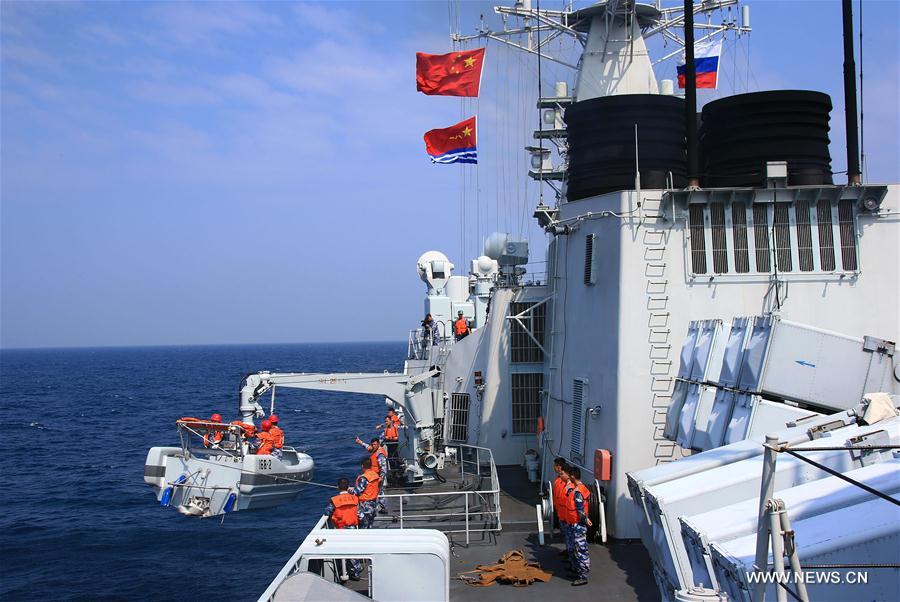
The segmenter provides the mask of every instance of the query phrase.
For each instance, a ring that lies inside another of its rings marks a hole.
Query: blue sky
[[[447,2],[332,3],[1,3],[2,30],[2,121],[0,135],[0,343],[3,347],[378,340],[401,340],[420,318],[424,290],[415,273],[415,259],[427,249],[445,250],[462,274],[479,244],[496,226],[528,237],[539,260],[544,242],[528,219],[538,191],[522,177],[527,163],[522,151],[534,126],[534,61],[490,45],[479,102],[417,95],[414,82],[414,51],[449,51]],[[754,32],[750,40],[726,41],[721,90],[701,96],[702,100],[749,89],[810,88],[832,93],[833,168],[844,170],[839,2],[752,2]],[[869,181],[898,181],[898,2],[865,1],[866,143]],[[420,136],[428,129],[449,125],[478,110],[480,168],[430,165]],[[490,4],[462,2],[459,7],[462,31],[472,31],[480,13],[496,25]],[[547,66],[544,84],[566,76],[565,70]]]

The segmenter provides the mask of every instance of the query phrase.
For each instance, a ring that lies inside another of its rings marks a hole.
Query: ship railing
[[[453,330],[442,322],[436,322],[439,334],[439,345],[432,345],[433,339],[430,337],[426,340],[424,328],[412,329],[409,333],[407,359],[414,360],[428,360],[431,365],[439,365],[449,348],[453,343],[453,337],[448,334]]]
[[[502,530],[499,478],[491,449],[465,444],[450,444],[447,448],[456,449],[455,459],[460,469],[461,485],[471,481],[479,484],[477,489],[465,489],[453,491],[443,491],[387,494],[382,496],[384,502],[397,501],[399,514],[389,520],[397,520],[401,529],[413,522],[419,529],[423,520],[431,528],[446,521],[448,528],[440,530],[446,533],[465,533],[465,543],[469,545],[472,533],[498,532]],[[432,506],[423,508],[416,502],[431,501]],[[488,485],[487,489],[480,486],[486,476]]]
[[[548,261],[534,261],[529,263],[525,266],[526,272],[520,279],[521,286],[542,286],[548,284]]]
[[[188,422],[180,420],[176,422],[182,449],[191,455],[206,458],[216,456],[226,456],[236,459],[242,458],[244,454],[240,427],[233,425],[227,425],[204,421]],[[216,432],[222,435],[221,440],[207,442],[207,437],[211,437]]]
[[[264,592],[259,597],[258,601],[268,601],[273,600],[278,587],[290,576],[299,571],[304,554],[308,554],[308,550],[305,549],[303,545],[299,545],[291,557],[285,564]],[[329,516],[323,515],[317,522],[310,533],[324,529],[330,529],[329,520]]]
[[[846,451],[852,454],[860,454],[900,449],[900,445],[890,444],[868,444],[805,446],[801,448],[792,448],[790,443],[780,441],[778,435],[766,435],[764,445],[755,560],[752,568],[756,574],[774,572],[776,578],[770,580],[782,589],[776,591],[779,600],[786,600],[788,595],[801,602],[810,602],[804,579],[788,579],[787,571],[795,575],[802,575],[803,571],[818,570],[885,568],[897,569],[900,565],[895,563],[859,564],[802,564],[794,540],[794,533],[784,501],[775,497],[775,479],[778,454],[785,453],[826,473],[859,488],[876,497],[900,507],[900,500],[803,455],[805,453],[821,451]],[[762,601],[765,596],[766,579],[759,578],[752,582],[751,601]],[[771,551],[774,566],[769,567],[768,557]],[[794,583],[794,591],[789,587],[789,583]],[[785,558],[789,561],[786,567]]]

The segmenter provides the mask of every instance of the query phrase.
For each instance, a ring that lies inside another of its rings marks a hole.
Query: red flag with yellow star
[[[416,53],[416,72],[417,90],[427,95],[442,95],[468,97],[478,97],[485,51],[485,47],[472,50],[455,52],[442,55],[433,55],[420,52]]]
[[[476,132],[476,118],[472,117],[464,121],[446,128],[429,130],[424,136],[426,151],[431,158],[431,162],[444,164],[455,163],[468,163],[473,164],[477,163]]]

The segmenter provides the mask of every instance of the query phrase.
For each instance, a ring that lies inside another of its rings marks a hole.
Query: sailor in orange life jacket
[[[470,334],[471,330],[462,310],[458,311],[458,318],[453,323],[453,329],[456,341],[464,338]]]
[[[374,429],[379,429],[386,428],[387,420],[389,420],[394,427],[398,428],[402,426],[402,421],[393,408],[389,408],[385,424],[379,424],[375,425]],[[385,440],[390,440],[386,431],[385,436]],[[393,437],[396,441],[397,436]]]
[[[575,578],[572,582],[571,586],[578,586],[587,584],[587,576],[590,570],[590,557],[586,537],[588,527],[593,526],[588,514],[588,500],[590,496],[590,490],[580,481],[581,471],[577,466],[568,466],[561,470],[561,475],[569,478],[571,486],[566,495],[566,507],[567,521],[570,525],[572,545],[569,556]]]
[[[337,483],[338,494],[332,497],[325,510],[325,515],[329,517],[336,529],[356,529],[359,523],[359,498],[350,488],[348,478],[340,478]],[[348,564],[348,571],[350,580],[358,581],[363,568],[359,559],[349,559]]]
[[[565,459],[558,457],[554,460],[553,469],[557,475],[553,482],[551,494],[553,503],[554,511],[559,523],[560,532],[564,539],[566,546],[566,550],[561,552],[561,556],[567,557],[570,549],[570,539],[569,526],[565,519],[566,517],[566,494],[569,487],[568,479],[561,476],[561,471],[567,467]]]
[[[387,477],[387,450],[381,445],[379,437],[373,438],[370,444],[367,444],[357,437],[356,442],[364,447],[370,453],[370,457],[372,461],[372,468],[378,475],[381,482],[385,482]]]
[[[261,426],[262,431],[257,434],[258,444],[256,455],[270,455],[274,449],[275,439],[274,435],[271,433],[272,423],[267,419],[262,421]]]
[[[384,423],[375,427],[377,429],[383,429],[383,443],[386,447],[389,468],[395,468],[396,459],[399,457],[399,432],[398,427],[400,424],[400,419],[393,412],[393,410],[389,410],[389,414],[385,418]]]
[[[356,479],[355,486],[351,493],[359,497],[358,522],[359,529],[367,529],[371,527],[377,512],[378,504],[377,500],[380,486],[380,479],[377,473],[373,470],[372,459],[368,456],[364,456],[360,462],[362,472]]]
[[[203,436],[203,443],[205,447],[210,447],[219,444],[223,438],[223,431],[214,430],[210,430]],[[222,415],[215,413],[210,416],[210,422],[217,423],[222,423]]]
[[[272,424],[270,431],[274,438],[274,448],[271,455],[281,458],[282,453],[281,451],[283,447],[285,437],[284,432],[278,425],[279,419],[276,414],[270,414],[269,420]]]

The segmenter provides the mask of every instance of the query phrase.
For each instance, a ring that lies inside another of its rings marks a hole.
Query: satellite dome
[[[490,273],[494,268],[494,260],[487,256],[483,255],[477,258],[477,267],[479,272],[483,274]]]
[[[506,251],[507,244],[509,237],[507,233],[495,232],[488,236],[485,241],[484,248],[485,255],[490,259],[499,260],[500,256]]]

